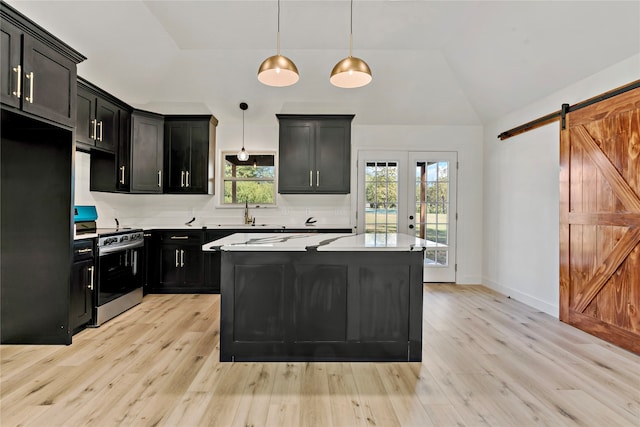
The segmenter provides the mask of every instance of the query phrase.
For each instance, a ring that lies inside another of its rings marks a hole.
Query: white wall
[[[542,99],[538,102],[484,126],[484,227],[482,281],[485,285],[558,318],[559,280],[559,123],[554,123],[503,141],[497,140],[497,135],[504,131],[559,109],[563,103],[574,104],[636,80],[640,75],[640,54],[628,59]]]

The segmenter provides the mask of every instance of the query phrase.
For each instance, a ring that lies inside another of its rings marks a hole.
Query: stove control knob
[[[120,238],[120,242],[124,242],[129,240],[129,236],[125,236],[127,235],[123,236]]]

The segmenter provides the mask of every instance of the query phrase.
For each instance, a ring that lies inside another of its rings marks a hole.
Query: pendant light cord
[[[280,53],[280,0],[278,0],[277,5],[277,54],[279,57]]]
[[[244,150],[245,131],[244,118],[245,114],[245,110],[243,108],[242,115],[243,113],[242,136],[242,150]]]
[[[352,31],[353,25],[353,0],[351,0],[350,7],[350,28],[349,47],[349,57],[352,57],[352,47],[353,29]]]

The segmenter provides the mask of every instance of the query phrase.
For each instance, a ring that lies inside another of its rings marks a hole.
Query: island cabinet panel
[[[358,300],[359,306],[359,321],[360,329],[359,338],[365,340],[375,339],[380,340],[408,340],[409,320],[407,314],[409,310],[409,293],[410,267],[405,265],[395,266],[382,265],[378,266],[361,266],[357,276],[357,284],[360,296]]]
[[[227,251],[221,251],[221,361],[420,361],[422,344],[422,252],[371,252],[341,252],[295,251],[287,252]]]
[[[234,290],[235,309],[234,314],[234,341],[260,342],[284,342],[285,337],[284,333],[286,320],[284,307],[285,283],[284,265],[249,265],[237,266],[235,275],[237,281]]]
[[[315,265],[313,266],[301,266],[296,269],[298,276],[294,284],[295,301],[294,306],[295,342],[309,341],[346,341],[347,307],[347,280],[348,268],[343,265]]]

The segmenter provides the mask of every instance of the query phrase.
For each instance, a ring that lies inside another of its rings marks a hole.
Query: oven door
[[[97,299],[96,306],[100,306],[127,294],[136,289],[142,287],[143,279],[142,274],[141,263],[143,259],[142,254],[143,246],[125,249],[99,255],[98,259],[98,283],[96,295]]]

